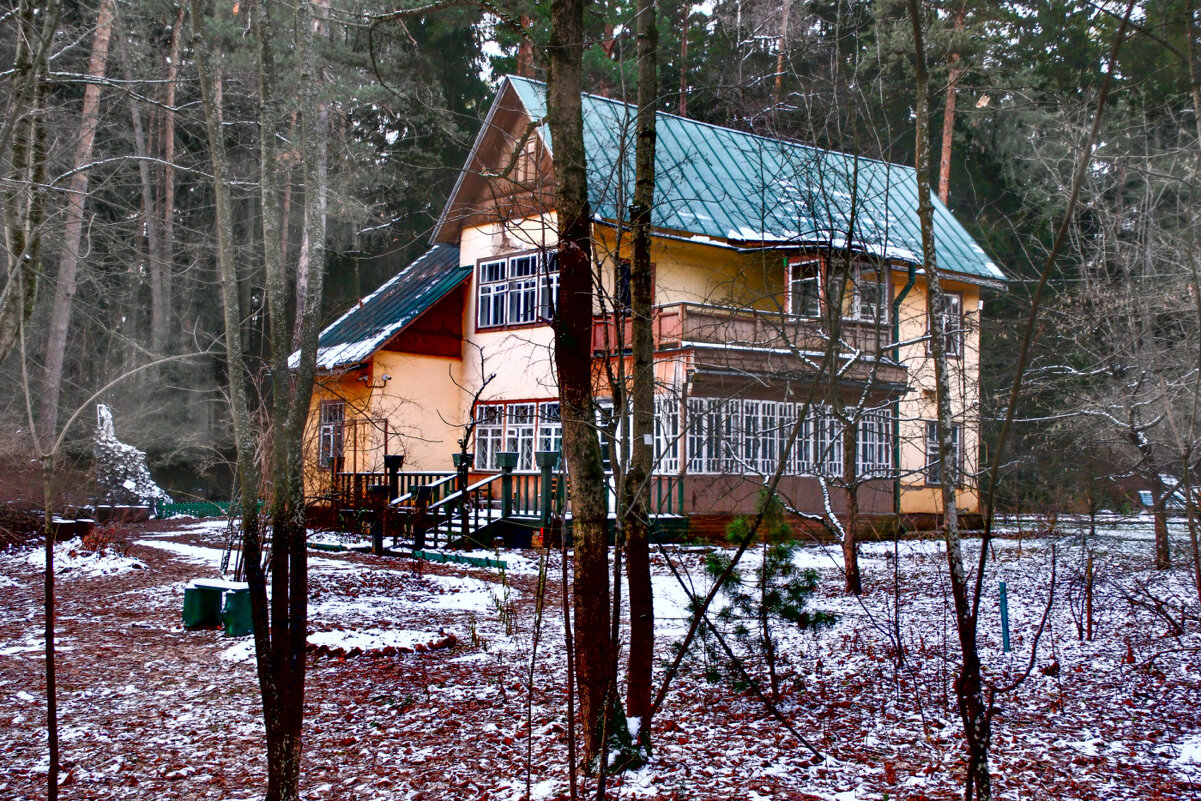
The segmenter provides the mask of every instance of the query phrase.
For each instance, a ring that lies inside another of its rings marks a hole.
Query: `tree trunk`
[[[653,293],[650,226],[654,201],[658,35],[654,0],[638,0],[638,102],[635,162],[635,196],[630,215],[633,232],[633,256],[631,273],[632,357],[632,426],[631,459],[626,478],[627,515],[625,524],[630,613],[630,636],[627,689],[627,714],[641,719],[639,741],[649,746],[651,690],[654,650],[654,610],[649,558],[650,484],[654,456],[653,439],[654,430]]]
[[[687,117],[688,79],[687,73],[688,41],[688,26],[691,4],[689,0],[685,0],[681,4],[680,38],[679,73],[679,87],[678,114],[683,117]]]
[[[138,167],[141,190],[141,202],[140,215],[145,247],[144,252],[150,278],[151,300],[151,350],[160,355],[163,342],[156,335],[158,307],[161,302],[163,265],[159,261],[162,254],[159,225],[155,207],[154,186],[149,159],[151,149],[147,143],[140,104],[136,96],[130,94],[130,107],[135,153],[139,158]],[[133,312],[141,306],[134,292]],[[135,287],[138,280],[136,274],[134,280]],[[126,79],[131,78],[126,69]]]
[[[92,51],[87,66],[87,74],[99,80],[87,84],[84,94],[81,117],[72,166],[75,171],[69,182],[62,247],[56,288],[51,308],[45,359],[41,415],[38,431],[44,447],[48,449],[57,429],[59,399],[62,385],[62,371],[79,262],[84,223],[83,213],[88,189],[88,169],[99,119],[100,80],[105,78],[109,45],[115,17],[116,0],[100,0]]]
[[[943,528],[956,623],[962,654],[962,663],[955,685],[959,711],[963,725],[968,754],[964,800],[991,801],[991,790],[988,757],[991,734],[991,709],[985,698],[976,638],[977,618],[968,590],[968,578],[963,560],[955,494],[958,477],[957,465],[950,464],[956,452],[952,439],[953,422],[951,392],[942,309],[944,300],[936,260],[930,179],[928,117],[929,113],[928,80],[923,37],[923,22],[918,0],[909,0],[909,11],[913,27],[915,48],[916,108],[915,166],[922,240],[923,264],[928,286],[926,310],[930,326],[930,350],[934,366],[939,450],[939,478],[943,511]]]
[[[774,102],[773,115],[778,113],[782,98],[782,87],[785,64],[785,56],[787,41],[788,25],[790,13],[791,0],[782,0],[782,6],[780,32],[777,42],[777,53],[776,68],[774,78],[774,87],[773,98]]]
[[[862,580],[858,557],[857,531],[859,524],[859,483],[856,475],[857,467],[857,442],[853,416],[845,425],[843,435],[843,452],[844,480],[846,487],[847,513],[842,545],[845,575],[845,590],[847,594],[862,595]]]
[[[164,353],[169,347],[172,319],[173,297],[173,252],[175,192],[175,113],[180,47],[186,4],[181,4],[176,16],[172,34],[163,109],[163,168],[161,198],[161,235],[159,239],[159,249],[152,263],[159,271],[156,278],[152,277],[151,322],[151,348],[156,353]]]
[[[47,724],[49,759],[47,782],[47,801],[56,801],[58,794],[59,754],[55,658],[55,600],[54,555],[55,533],[52,510],[53,490],[53,456],[45,453],[41,458],[42,478],[44,498],[45,569],[44,576],[44,612],[45,672],[47,703]]]
[[[560,393],[564,452],[571,482],[573,539],[575,562],[574,598],[577,683],[584,729],[584,758],[591,761],[600,753],[606,691],[612,685],[606,533],[607,504],[604,473],[596,431],[592,390],[590,349],[593,291],[591,266],[590,211],[586,180],[581,101],[581,66],[583,39],[583,0],[552,0],[550,40],[548,50],[548,122],[555,145],[554,176],[560,274],[560,299],[555,322],[555,360]]]
[[[17,9],[16,24],[19,32],[13,66],[13,75],[6,117],[0,125],[0,149],[8,148],[7,173],[3,191],[5,279],[0,295],[0,364],[4,361],[17,342],[23,326],[32,316],[42,267],[40,255],[45,197],[45,130],[41,110],[44,94],[43,78],[48,54],[62,9],[57,1],[42,5],[23,0]],[[42,17],[40,32],[38,28],[39,10]]]
[[[236,449],[236,472],[241,498],[241,515],[243,558],[251,593],[251,610],[261,686],[269,639],[258,518],[258,474],[255,434],[249,408],[245,364],[242,348],[241,324],[242,320],[237,264],[234,254],[234,229],[232,203],[229,190],[231,181],[221,122],[220,89],[205,31],[204,7],[200,0],[190,0],[193,31],[193,46],[203,104],[213,172],[218,266],[220,277],[229,386],[229,397]],[[279,764],[272,756],[272,723],[268,721],[269,760],[272,766]],[[263,689],[264,717],[268,718],[268,692]]]
[[[944,109],[939,184],[939,198],[945,205],[948,201],[955,112],[959,81],[962,75],[961,56],[958,50],[953,50],[948,58],[950,62],[947,91]],[[957,34],[963,31],[966,10],[961,7],[954,14],[954,28]]]

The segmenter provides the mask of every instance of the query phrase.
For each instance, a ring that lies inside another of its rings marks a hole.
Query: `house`
[[[915,174],[911,168],[741,132],[660,112],[653,239],[656,420],[653,502],[660,511],[714,524],[754,508],[763,480],[784,463],[780,490],[792,509],[802,514],[842,515],[852,499],[863,517],[936,514],[941,504],[934,426],[935,408]],[[392,496],[424,483],[441,488],[434,501],[466,482],[491,489],[500,468],[515,459],[514,475],[537,480],[538,452],[558,451],[561,441],[550,326],[558,290],[552,186],[553,148],[545,122],[545,88],[538,81],[505,78],[424,254],[322,332],[318,357],[321,380],[313,402],[308,492],[363,498],[367,484],[388,482],[384,456],[405,457]],[[627,366],[630,236],[621,219],[633,192],[633,108],[618,101],[585,94],[583,109],[598,280],[592,345],[605,453],[620,458],[621,428],[614,426],[614,376]],[[949,211],[935,199],[936,258],[948,300],[942,310],[954,375],[957,505],[967,514],[978,511],[980,291],[1004,288],[1004,276]],[[474,465],[455,479],[459,452],[474,454]]]

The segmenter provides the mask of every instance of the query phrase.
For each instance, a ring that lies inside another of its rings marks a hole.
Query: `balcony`
[[[697,365],[762,374],[794,374],[815,373],[827,349],[829,338],[821,321],[782,314],[693,303],[678,303],[655,307],[653,318],[654,348],[656,352],[690,350]],[[889,325],[843,319],[840,325],[838,354],[841,365],[851,358],[856,361],[843,373],[847,379],[884,384],[902,384],[906,382],[907,368],[890,361],[891,330]],[[617,353],[618,321],[623,325],[622,342],[628,353],[631,340],[631,321],[628,315],[595,317],[592,329],[592,350],[594,357]],[[886,359],[877,363],[878,354]]]

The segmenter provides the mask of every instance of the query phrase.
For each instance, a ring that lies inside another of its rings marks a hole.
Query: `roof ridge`
[[[881,158],[862,155],[842,150],[827,148],[790,137],[769,135],[747,131],[657,109],[656,115],[720,131],[724,131],[768,142],[786,143],[816,151],[872,162],[907,171],[911,173],[916,173],[915,167]],[[581,95],[597,100],[629,108],[635,108],[633,103],[585,91],[581,91]],[[505,74],[501,79],[509,81],[519,81],[545,88],[547,82],[522,76]]]

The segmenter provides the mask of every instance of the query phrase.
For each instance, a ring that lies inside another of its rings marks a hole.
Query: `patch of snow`
[[[69,541],[54,544],[54,571],[56,576],[93,578],[92,577],[117,575],[135,570],[143,570],[148,568],[142,560],[126,555],[119,554],[107,547],[97,551],[85,550],[81,539],[76,538]],[[25,558],[28,564],[41,570],[45,569],[46,561],[44,548],[37,547]]]
[[[128,503],[151,504],[172,502],[171,497],[154,482],[147,466],[145,452],[118,440],[115,434],[112,412],[106,404],[97,404],[97,428],[93,445],[98,482],[105,502],[120,504]]]
[[[158,549],[166,551],[195,563],[219,568],[224,553],[223,549],[205,547],[173,542],[145,540],[139,540],[134,543],[139,546]]]

